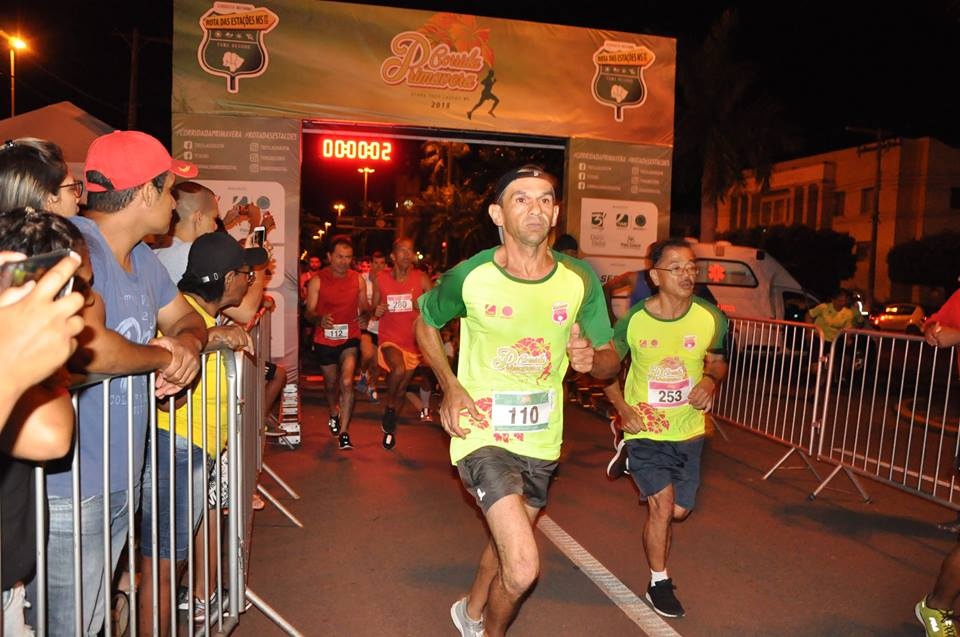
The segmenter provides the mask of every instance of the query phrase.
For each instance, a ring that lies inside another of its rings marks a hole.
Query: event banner
[[[300,169],[300,120],[175,114],[173,118],[172,152],[176,157],[196,163],[200,172],[194,180],[208,187],[217,195],[222,219],[232,209],[238,214],[227,223],[227,230],[238,239],[245,239],[257,223],[267,226],[266,238],[272,248],[271,276],[266,289],[276,302],[272,326],[272,358],[281,359],[289,374],[294,375],[297,368],[298,344],[297,330]],[[251,215],[251,206],[256,206],[261,216]],[[267,212],[273,221],[266,219]]]
[[[600,139],[672,147],[676,48],[672,38],[446,13],[310,0],[279,0],[249,3],[174,0],[173,112],[239,115],[381,123],[550,136]]]
[[[651,243],[669,235],[671,176],[671,148],[645,145],[633,145],[585,139],[571,139],[567,156],[565,207],[567,232],[579,237],[579,247],[585,258],[604,280],[628,270],[638,269]]]

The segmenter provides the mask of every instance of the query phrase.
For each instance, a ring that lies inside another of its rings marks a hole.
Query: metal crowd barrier
[[[859,330],[843,330],[834,342],[826,372],[826,391],[817,459],[835,465],[834,469],[808,497],[815,498],[840,471],[845,472],[866,501],[869,497],[855,476],[863,476],[901,489],[960,511],[960,485],[957,480],[960,458],[957,399],[952,387],[957,368],[957,349],[931,347],[920,337]]]
[[[719,390],[711,413],[715,417],[787,446],[788,450],[762,478],[767,480],[792,454],[797,454],[812,473],[820,479],[810,459],[815,449],[815,434],[821,396],[819,376],[824,353],[824,343],[821,330],[813,325],[795,322],[730,316],[728,346],[728,373]]]
[[[252,501],[262,463],[264,415],[264,365],[270,350],[269,313],[262,322],[252,328],[256,356],[221,348],[210,349],[201,357],[203,381],[187,393],[186,428],[189,433],[198,417],[203,427],[202,514],[198,532],[203,541],[201,564],[194,559],[194,532],[188,533],[186,569],[178,570],[176,559],[170,559],[170,634],[229,634],[237,625],[248,599],[290,635],[300,634],[246,586],[253,521]],[[127,507],[126,520],[128,527],[123,543],[128,557],[114,567],[107,561],[104,571],[99,607],[103,615],[103,627],[83,625],[83,596],[82,566],[85,552],[95,548],[81,533],[80,453],[72,453],[73,591],[72,634],[135,635],[138,631],[138,599],[143,583],[137,584],[139,500]],[[105,561],[122,548],[112,545],[110,530],[110,466],[117,461],[127,463],[126,501],[131,502],[140,494],[140,476],[133,475],[135,452],[132,433],[134,380],[142,376],[92,376],[71,387],[74,409],[78,409],[80,391],[98,393],[105,410],[100,430],[97,424],[75,422],[74,451],[83,435],[103,436],[103,515],[93,541],[101,544]],[[65,634],[48,626],[50,602],[47,592],[49,579],[46,478],[46,469],[39,465],[35,470],[36,574],[30,585],[32,605],[29,622],[39,636]],[[159,504],[156,496],[152,498],[152,597],[150,601],[152,634],[159,634],[158,506],[169,506],[171,556],[176,552],[175,513],[176,471],[169,471],[170,501]],[[224,426],[227,432],[225,481],[219,460],[209,469],[207,442],[208,407],[194,413],[193,392],[201,392],[201,404],[207,406],[207,378],[215,374],[215,440],[219,442]],[[168,447],[157,449],[156,400],[152,391],[156,375],[146,375],[149,397],[147,432],[149,460],[156,469],[159,454],[167,454],[168,467],[174,467],[176,418],[171,418]],[[124,423],[110,421],[110,383],[121,385],[128,409]],[[127,450],[122,458],[111,457],[109,444],[111,427],[128,427]],[[194,623],[194,598],[207,600],[206,621]],[[185,619],[178,610],[178,582],[187,586],[187,613]],[[187,494],[194,493],[193,453],[187,454]],[[196,590],[193,582],[197,569],[203,569],[203,591]],[[192,520],[195,513],[193,497],[187,497],[187,518]],[[157,469],[150,476],[151,493],[157,494]],[[211,590],[211,556],[218,556],[213,574],[216,582]],[[228,597],[228,605],[208,603],[215,593],[217,601]],[[221,482],[226,482],[227,502],[222,500]],[[227,407],[225,422],[220,413],[225,403]],[[207,489],[211,477],[215,480],[216,488]],[[174,400],[170,397],[168,407],[174,413]],[[208,506],[208,490],[214,503]],[[217,529],[211,544],[211,528]],[[220,391],[225,380],[226,395]]]

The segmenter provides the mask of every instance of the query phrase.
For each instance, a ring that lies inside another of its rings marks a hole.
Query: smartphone
[[[23,260],[3,263],[0,267],[0,292],[10,287],[18,287],[42,277],[48,270],[70,254],[70,250],[62,249],[45,253],[34,255]],[[60,298],[70,293],[73,286],[73,276],[58,293],[56,298]]]
[[[253,229],[254,243],[255,245],[261,247],[264,245],[266,234],[266,230],[264,226],[258,226]]]

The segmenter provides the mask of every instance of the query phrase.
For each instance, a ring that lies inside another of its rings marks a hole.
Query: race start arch
[[[222,209],[244,200],[271,211],[278,227],[271,234],[277,271],[269,285],[278,305],[272,336],[274,358],[282,358],[292,375],[297,368],[297,294],[301,150],[304,121],[463,130],[475,137],[484,133],[547,136],[566,140],[562,222],[565,229],[579,239],[582,252],[601,274],[624,271],[630,262],[644,255],[650,243],[668,234],[673,137],[676,46],[672,38],[465,15],[313,0],[274,0],[260,4],[175,0],[173,56],[173,155],[197,163],[201,180],[219,195]],[[383,152],[383,148],[358,147],[341,152]],[[495,116],[488,112],[497,99]]]

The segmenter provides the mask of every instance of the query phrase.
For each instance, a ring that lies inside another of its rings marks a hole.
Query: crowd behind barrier
[[[70,583],[75,609],[95,602],[82,597],[92,584],[82,580],[84,554],[99,550],[118,559],[123,550],[126,556],[115,569],[107,569],[96,596],[103,619],[103,634],[137,634],[139,594],[144,587],[137,558],[139,544],[149,536],[151,548],[152,597],[149,601],[151,633],[159,633],[161,607],[169,608],[171,634],[229,633],[236,627],[247,600],[246,584],[254,510],[251,505],[262,463],[264,416],[264,367],[270,348],[269,312],[252,329],[256,355],[221,347],[208,348],[202,358],[202,382],[188,392],[185,408],[175,414],[171,429],[185,424],[188,432],[197,424],[214,435],[200,437],[204,458],[219,457],[217,450],[209,448],[226,433],[225,461],[205,462],[196,468],[193,455],[187,453],[186,494],[199,487],[200,499],[184,497],[186,520],[200,519],[187,535],[185,548],[175,530],[185,512],[176,506],[178,471],[168,472],[170,498],[165,501],[143,498],[141,505],[125,508],[129,531],[121,538],[111,537],[111,510],[107,506],[96,519],[86,519],[87,510],[74,505],[72,559],[82,567],[69,573],[51,573],[48,567],[46,469],[39,465],[35,471],[36,574],[29,587],[33,604],[29,616],[37,635],[52,635],[48,589],[53,578]],[[114,463],[127,464],[127,497],[138,502],[141,490],[158,493],[157,470],[141,483],[131,470],[134,465],[134,436],[127,436],[127,453],[122,457],[110,456],[109,431],[116,427],[129,427],[133,416],[128,412],[126,422],[113,422],[106,409],[102,426],[104,445],[103,479],[105,500],[109,498],[109,474]],[[159,599],[157,558],[161,533],[158,511],[166,506],[171,556],[184,547],[187,559],[180,565],[169,559],[170,580],[186,588],[186,595],[171,585],[168,606]],[[146,462],[155,467],[164,454],[172,466],[179,436],[164,436],[168,443],[158,447],[158,400],[151,398]],[[75,409],[80,392],[91,392],[109,402],[109,383],[120,383],[127,391],[129,406],[134,377],[91,376],[71,386]],[[73,503],[80,501],[79,454],[73,454]],[[82,613],[72,613],[72,633],[78,635],[99,633],[82,625]],[[139,522],[144,506],[152,509],[150,529],[141,528]],[[199,392],[205,409],[194,409],[193,392]],[[260,608],[270,616],[272,611],[265,603]],[[74,441],[75,449],[81,432],[78,426]],[[148,375],[148,382],[153,386],[154,374]]]

